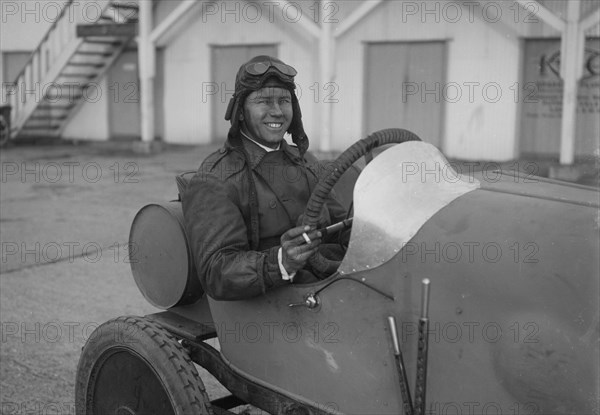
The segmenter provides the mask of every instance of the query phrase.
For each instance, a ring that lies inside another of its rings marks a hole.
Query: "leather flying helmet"
[[[294,91],[295,87],[294,78],[297,72],[294,68],[273,57],[262,55],[253,58],[240,67],[236,76],[235,90],[226,110],[225,119],[231,122],[229,136],[237,136],[239,132],[239,118],[243,111],[243,105],[249,94],[266,86],[282,86],[291,92],[293,116],[288,132],[292,136],[292,140],[297,146],[301,154],[305,153],[309,145],[309,142],[303,127],[301,111],[297,97]]]

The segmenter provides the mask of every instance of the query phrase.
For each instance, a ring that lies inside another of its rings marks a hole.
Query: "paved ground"
[[[50,146],[46,147],[20,147],[1,150],[0,235],[2,251],[0,261],[0,312],[1,328],[0,359],[0,412],[8,414],[51,413],[73,413],[75,372],[81,348],[95,327],[112,318],[123,315],[142,315],[158,311],[143,299],[132,278],[125,249],[130,225],[136,212],[146,203],[173,199],[177,194],[174,175],[185,170],[194,170],[212,148],[172,148],[159,155],[145,156],[117,153],[109,148],[93,146]],[[223,393],[212,383],[206,386],[215,394]]]
[[[46,146],[15,147],[1,150],[0,237],[2,246],[0,262],[0,319],[1,323],[0,364],[0,412],[8,414],[43,413],[73,413],[75,371],[81,348],[95,327],[111,318],[127,314],[142,315],[157,311],[145,301],[135,286],[127,261],[126,245],[130,225],[135,214],[143,205],[155,201],[166,201],[176,197],[175,174],[187,170],[195,170],[200,162],[215,147],[170,147],[160,154],[141,156],[106,145]],[[212,380],[207,380],[207,388],[214,397],[224,392]],[[597,168],[582,179],[584,183],[598,184]]]

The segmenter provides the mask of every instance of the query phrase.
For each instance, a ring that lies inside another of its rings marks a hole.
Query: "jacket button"
[[[269,205],[271,209],[275,209],[277,207],[277,203],[275,199],[271,199],[271,202],[270,200]]]

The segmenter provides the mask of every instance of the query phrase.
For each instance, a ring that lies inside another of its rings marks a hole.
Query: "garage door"
[[[445,77],[446,44],[442,41],[412,42],[370,43],[366,45],[365,80],[365,134],[385,128],[403,128],[414,132],[423,140],[440,147],[442,143],[443,111],[443,101],[441,97],[441,91]]]

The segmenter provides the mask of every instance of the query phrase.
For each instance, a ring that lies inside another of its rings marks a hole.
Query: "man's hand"
[[[309,258],[316,253],[321,242],[321,233],[315,230],[311,231],[309,226],[301,226],[290,229],[281,236],[282,258],[283,265],[289,274],[294,273],[303,268]],[[310,241],[309,244],[303,235],[305,233]]]

